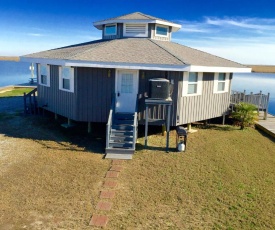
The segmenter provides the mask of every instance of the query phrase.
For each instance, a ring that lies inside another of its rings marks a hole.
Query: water
[[[255,93],[259,93],[261,90],[263,94],[265,94],[270,93],[269,112],[271,114],[275,115],[275,74],[257,73],[240,73],[236,74],[233,74],[232,89],[233,90],[244,92],[242,91],[246,90],[247,95],[251,92]]]
[[[17,62],[9,61],[0,61],[0,87],[6,86],[9,85],[13,85],[17,84],[28,83],[31,76],[31,73],[29,67],[30,67],[30,63]],[[34,75],[36,72],[36,68],[34,71]],[[36,76],[37,75],[33,76],[36,77]]]

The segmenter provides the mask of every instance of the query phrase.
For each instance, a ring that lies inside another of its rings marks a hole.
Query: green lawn
[[[0,92],[0,97],[6,97],[21,96],[25,93],[27,93],[31,92],[34,88],[15,88],[2,92]]]
[[[140,147],[132,161],[127,162],[125,171],[121,175],[122,188],[115,200],[115,206],[110,224],[110,229],[224,229],[275,229],[275,142],[255,130],[250,128],[243,131],[236,128],[215,126],[208,129],[199,129],[197,133],[189,135],[186,153],[171,152],[168,154],[158,148],[165,145],[165,138],[160,135],[153,135],[149,137],[149,144],[151,148],[145,150]],[[173,132],[170,137],[174,146],[175,137]],[[140,143],[144,143],[140,137]]]
[[[171,148],[170,154],[165,152],[165,138],[158,133],[150,135],[148,140],[149,148],[143,149],[144,138],[140,137],[136,153],[131,161],[124,162],[124,170],[120,173],[112,210],[104,213],[108,215],[109,221],[106,229],[275,229],[275,144],[274,140],[251,128],[241,131],[237,128],[229,126],[211,126],[188,136],[187,151],[180,153]],[[80,132],[77,128],[71,130],[63,129],[52,118],[42,117],[21,117],[17,116],[9,117],[1,116],[0,121],[0,153],[4,154],[0,159],[1,166],[0,171],[0,180],[2,207],[0,211],[0,229],[17,228],[39,229],[41,222],[46,229],[94,229],[88,224],[93,213],[99,213],[95,209],[104,179],[105,174],[110,166],[110,160],[103,160],[101,155],[104,151],[104,138],[97,137],[99,128],[94,128],[95,132],[94,136],[86,134],[86,124]],[[171,147],[175,147],[175,131],[171,131]],[[153,127],[148,127],[151,132]]]

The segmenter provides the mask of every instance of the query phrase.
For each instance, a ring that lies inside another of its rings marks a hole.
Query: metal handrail
[[[110,138],[111,130],[113,119],[113,114],[115,110],[115,102],[116,98],[114,95],[112,98],[111,106],[108,119],[108,123],[106,125],[106,148],[109,148],[109,144]]]
[[[132,148],[135,149],[135,147],[137,136],[138,123],[137,121],[138,105],[138,96],[137,94],[136,104],[134,116],[134,120],[133,131],[133,144]]]

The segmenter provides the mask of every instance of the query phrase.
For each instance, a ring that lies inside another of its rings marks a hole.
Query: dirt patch
[[[48,118],[30,117],[25,118],[18,116],[8,117],[0,118],[0,155],[1,171],[0,188],[1,192],[0,229],[91,229],[88,225],[95,206],[97,201],[103,177],[108,169],[110,161],[102,159],[102,155],[92,153],[76,141],[72,141],[69,135],[64,134],[66,131],[56,127]],[[99,145],[92,137],[83,135],[82,138],[90,139],[90,144]]]

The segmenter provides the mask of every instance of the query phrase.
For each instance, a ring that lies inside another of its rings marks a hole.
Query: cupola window
[[[157,25],[156,28],[156,35],[160,36],[164,36],[167,37],[168,35],[168,27],[164,26]]]
[[[105,28],[105,35],[116,35],[117,31],[117,25],[115,24],[111,24],[113,25],[106,25]]]

